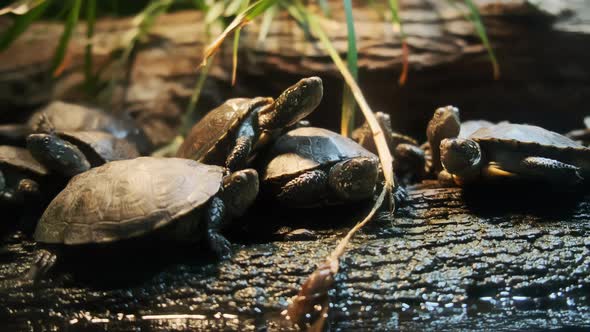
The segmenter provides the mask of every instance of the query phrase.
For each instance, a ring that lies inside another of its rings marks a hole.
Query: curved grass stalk
[[[343,0],[346,17],[348,37],[347,66],[356,82],[358,78],[358,52],[356,44],[356,35],[352,10],[352,5],[351,0]],[[341,122],[341,133],[343,136],[350,137],[355,126],[355,121],[356,105],[353,94],[347,84],[344,82],[343,89]]]

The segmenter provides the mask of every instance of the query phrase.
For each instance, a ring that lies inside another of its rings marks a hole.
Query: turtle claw
[[[49,273],[51,269],[55,266],[57,260],[57,256],[53,253],[47,250],[39,250],[36,254],[34,259],[29,270],[26,275],[25,279],[35,281],[41,279]]]

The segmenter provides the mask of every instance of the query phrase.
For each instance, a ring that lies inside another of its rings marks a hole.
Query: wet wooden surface
[[[480,191],[425,186],[410,190],[410,204],[399,210],[395,221],[387,220],[383,214],[355,238],[343,260],[331,298],[332,308],[329,321],[333,330],[524,330],[554,328],[590,327],[590,196],[551,193],[552,188],[539,188],[531,192],[493,188]],[[156,245],[155,253],[137,255],[134,259],[112,266],[94,267],[91,257],[83,257],[77,263],[64,267],[50,279],[35,286],[13,280],[25,271],[32,258],[34,244],[21,236],[12,237],[0,256],[0,325],[6,330],[45,330],[57,328],[71,330],[185,330],[189,329],[274,330],[292,328],[280,317],[289,299],[318,262],[322,261],[353,221],[343,222],[346,216],[362,214],[363,208],[356,208],[351,212],[328,210],[287,216],[267,208],[262,212],[254,211],[240,222],[244,224],[257,220],[260,225],[251,232],[233,237],[235,254],[229,261],[217,263],[206,259],[204,253],[193,253],[172,257]],[[285,242],[259,239],[263,224],[273,223],[279,225],[289,219],[312,225],[318,233],[317,240]]]

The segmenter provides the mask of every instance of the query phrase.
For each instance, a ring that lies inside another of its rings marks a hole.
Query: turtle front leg
[[[41,249],[43,250],[39,250],[35,253],[35,257],[25,277],[26,280],[30,280],[35,281],[39,280],[45,277],[52,270],[55,265],[57,261],[57,255],[49,250]]]
[[[226,214],[224,202],[218,197],[214,197],[210,202],[206,217],[207,221],[207,240],[211,250],[215,253],[218,258],[222,260],[229,258],[231,255],[231,250],[230,243],[221,233],[221,231],[225,225],[224,224]]]
[[[237,133],[235,143],[226,160],[226,167],[232,172],[246,167],[250,155],[258,133],[257,127],[258,116],[258,112],[253,112],[240,127]]]
[[[520,163],[524,170],[523,174],[544,179],[552,183],[562,185],[576,185],[581,183],[584,179],[580,174],[580,168],[570,164],[547,158],[541,157],[527,157]]]
[[[279,194],[277,196],[277,200],[287,205],[297,206],[304,204],[308,204],[323,198],[327,192],[328,178],[328,174],[321,170],[313,170],[304,173],[289,181],[281,187]]]

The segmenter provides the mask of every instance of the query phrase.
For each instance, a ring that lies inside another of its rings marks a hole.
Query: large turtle
[[[271,147],[261,171],[263,189],[267,195],[285,205],[295,207],[304,207],[364,200],[372,198],[377,185],[380,171],[378,157],[352,140],[326,129],[313,127],[303,127],[288,132],[279,138]]]
[[[126,240],[141,238],[179,243],[196,243],[205,240],[219,258],[226,258],[230,253],[229,243],[220,233],[233,217],[242,215],[253,202],[258,192],[258,175],[254,169],[246,169],[224,176],[226,170],[220,166],[205,165],[192,160],[177,158],[140,157],[132,160],[114,161],[75,176],[66,187],[49,205],[40,220],[34,234],[35,240],[48,246],[40,250],[30,271],[30,277],[35,278],[46,273],[55,262],[59,248],[80,248],[88,245],[121,243]]]
[[[322,80],[318,77],[309,77],[301,80],[294,85],[288,88],[275,100],[271,98],[261,97],[251,99],[245,98],[230,99],[220,106],[211,111],[194,126],[177,152],[177,157],[187,158],[209,164],[225,166],[231,170],[235,170],[245,167],[256,144],[261,145],[267,143],[267,138],[273,135],[275,131],[295,124],[314,110],[320,102],[323,94]],[[260,136],[267,133],[266,137]]]
[[[546,181],[556,185],[565,186],[579,184],[590,179],[590,149],[564,136],[537,126],[504,122],[495,125],[481,128],[473,132],[468,138],[446,138],[441,141],[440,146],[441,163],[457,184],[464,184],[481,180],[495,180],[501,178],[514,178]]]
[[[143,131],[130,117],[124,116],[115,116],[99,109],[76,104],[54,101],[31,115],[27,123],[23,125],[6,125],[0,126],[0,137],[7,137],[13,141],[17,140],[24,141],[27,136],[32,133],[44,132],[43,124],[46,120],[51,123],[56,131],[64,132],[83,131],[102,131],[107,132],[120,139],[125,139],[136,145],[138,151],[142,154],[148,154],[152,149],[151,143]]]

